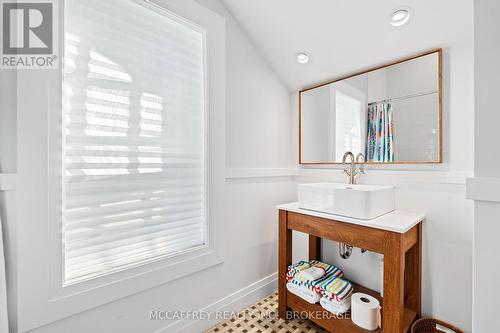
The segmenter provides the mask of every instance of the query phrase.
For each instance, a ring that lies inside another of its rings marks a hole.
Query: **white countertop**
[[[342,222],[355,224],[390,231],[400,233],[404,233],[406,232],[425,219],[425,214],[421,213],[408,212],[395,210],[395,211],[388,213],[374,219],[366,220],[331,214],[299,208],[299,202],[294,202],[292,203],[282,204],[277,206],[278,209],[313,216]]]

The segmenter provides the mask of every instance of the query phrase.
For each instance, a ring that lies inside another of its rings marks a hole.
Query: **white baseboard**
[[[276,291],[277,287],[277,272],[270,275],[217,301],[199,310],[200,312],[211,313],[221,311],[240,311],[264,297]],[[214,325],[219,321],[216,319],[211,319],[207,320],[179,320],[155,332],[156,333],[178,332],[187,333],[200,333]]]

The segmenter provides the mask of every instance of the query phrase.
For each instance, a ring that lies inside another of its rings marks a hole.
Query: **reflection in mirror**
[[[345,152],[350,151],[355,155],[361,153],[365,155],[367,163],[437,163],[441,161],[441,134],[440,125],[441,119],[440,84],[441,50],[344,79],[316,87],[300,91],[300,159],[302,164],[340,163]]]

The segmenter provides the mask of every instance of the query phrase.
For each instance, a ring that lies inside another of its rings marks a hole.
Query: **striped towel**
[[[325,276],[330,276],[343,277],[344,275],[343,271],[337,267],[317,260],[313,260],[308,263],[312,266],[322,267],[325,271]]]
[[[308,262],[304,261],[300,261],[299,263],[290,265],[287,270],[286,278],[288,282],[289,281],[292,280],[295,276],[298,273],[303,270],[310,268],[311,266]]]
[[[322,293],[321,294],[324,299],[333,304],[339,305],[343,305],[346,303],[350,303],[351,301],[351,297],[353,293],[353,291],[351,291],[346,297],[341,300],[337,297],[333,298],[326,295],[324,292]]]
[[[336,302],[343,303],[352,293],[353,288],[351,283],[342,279],[344,275],[343,271],[337,267],[317,260],[313,260],[309,262],[301,261],[296,264],[291,265],[288,267],[286,279],[289,282],[299,286],[304,286],[311,290],[321,294],[331,301]],[[322,277],[316,280],[310,281],[302,281],[296,278],[299,272],[311,267],[316,266],[325,269],[326,274]]]
[[[316,292],[322,294],[321,290],[321,286],[324,282],[329,280],[330,276],[329,275],[325,275],[319,279],[311,281],[302,281],[295,279],[297,278],[292,278],[289,282],[297,285],[306,287],[311,290]]]
[[[300,263],[289,265],[286,276],[287,281],[291,281],[291,280],[296,278],[296,276],[299,272],[309,268],[313,266],[321,267],[325,270],[325,274],[323,278],[330,276],[343,277],[344,274],[342,270],[335,266],[317,260],[313,260],[309,262],[303,261],[298,262]],[[313,281],[308,281],[311,282]]]
[[[323,279],[320,284],[316,286],[318,292],[330,299],[337,302],[342,302],[350,297],[353,291],[353,286],[349,281],[333,276]]]
[[[324,276],[326,273],[325,269],[321,267],[317,266],[313,266],[309,268],[301,271],[295,275],[295,279],[299,280],[300,281],[309,281],[318,279]]]
[[[300,286],[304,286],[311,290],[324,295],[321,289],[321,285],[328,281],[332,278],[340,278],[344,276],[343,271],[337,267],[317,260],[313,260],[309,262],[302,261],[297,264],[289,266],[287,273],[287,281],[296,285]],[[322,277],[318,279],[310,281],[302,281],[296,278],[296,275],[301,271],[310,267],[315,266],[323,268],[325,270],[326,274]]]

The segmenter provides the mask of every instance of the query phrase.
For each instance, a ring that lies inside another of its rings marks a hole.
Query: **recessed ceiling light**
[[[402,26],[408,22],[411,16],[411,11],[408,9],[400,9],[398,10],[397,10],[391,14],[390,24],[393,26],[397,27]]]
[[[305,64],[309,62],[309,56],[305,53],[302,52],[297,54],[297,62],[302,63],[300,64]]]

